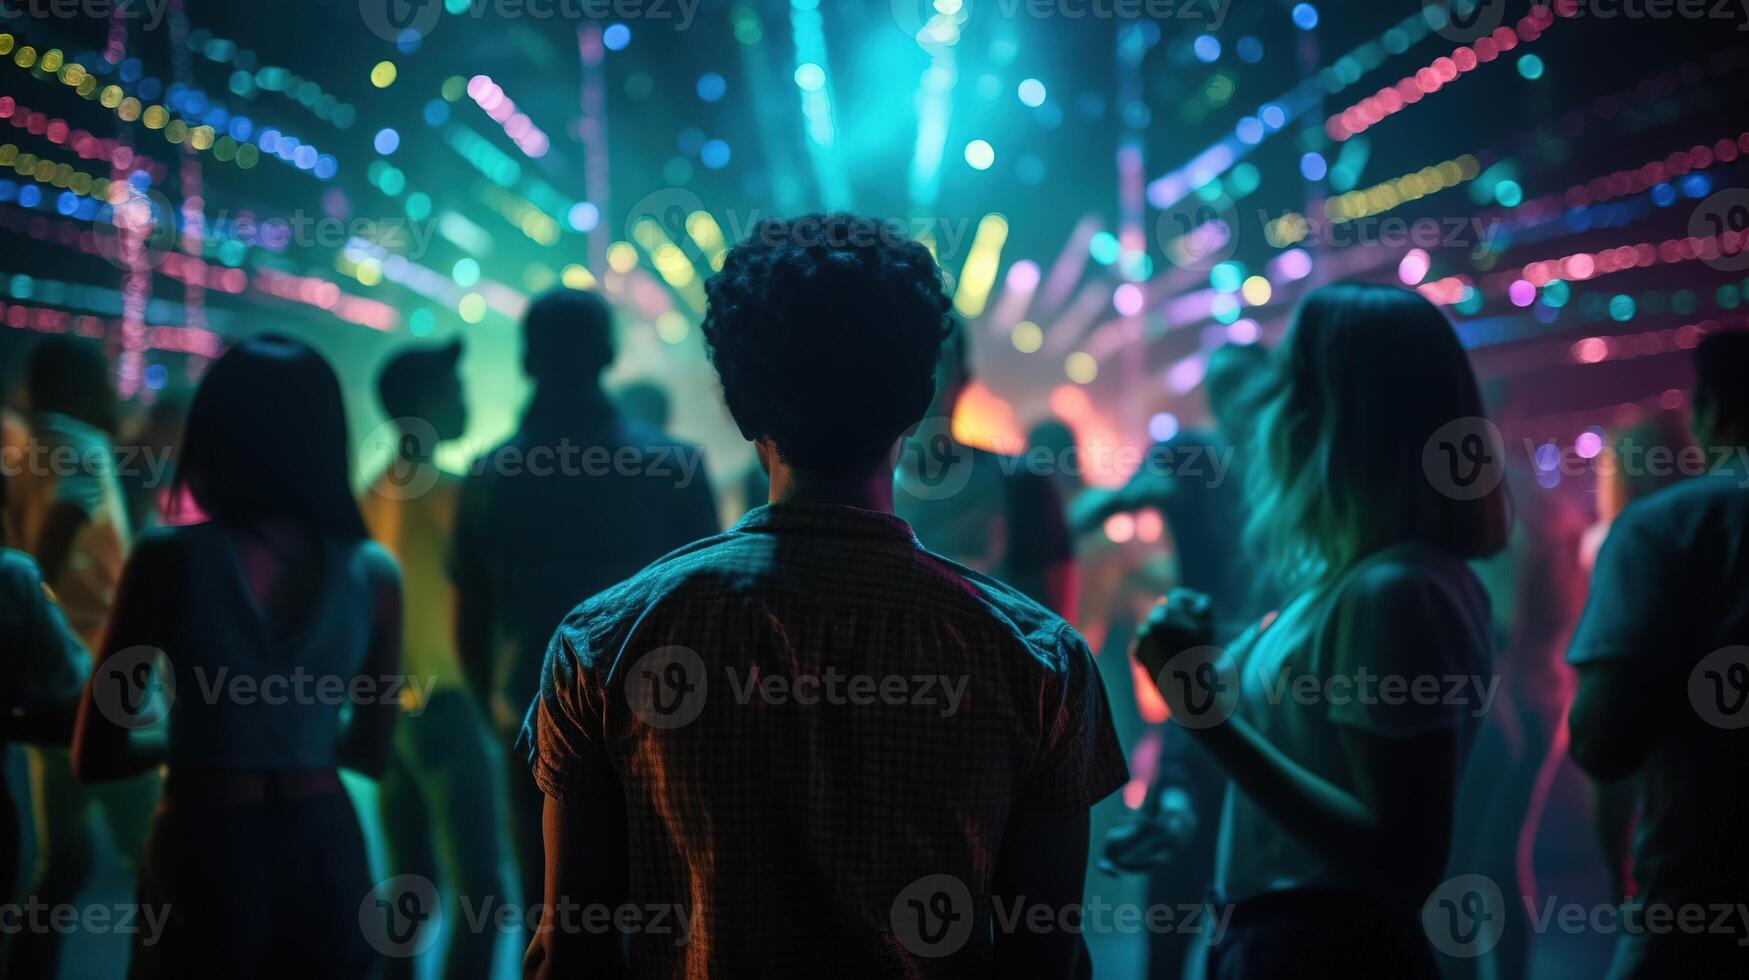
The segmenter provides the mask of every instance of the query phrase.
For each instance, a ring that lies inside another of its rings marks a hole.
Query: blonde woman
[[[1498,442],[1487,439],[1476,378],[1444,315],[1419,295],[1392,287],[1338,283],[1308,295],[1278,353],[1276,388],[1260,416],[1252,470],[1250,539],[1287,586],[1279,612],[1235,641],[1228,657],[1208,652],[1216,611],[1205,596],[1177,591],[1156,610],[1138,640],[1137,653],[1174,713],[1233,779],[1221,820],[1216,877],[1217,901],[1233,904],[1228,926],[1211,949],[1208,974],[1217,980],[1298,975],[1312,962],[1339,964],[1344,976],[1404,979],[1437,975],[1420,912],[1445,868],[1458,780],[1493,685],[1489,599],[1466,562],[1501,549],[1508,529]]]

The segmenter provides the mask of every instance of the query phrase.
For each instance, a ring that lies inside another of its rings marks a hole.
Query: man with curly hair
[[[770,499],[725,533],[679,550],[575,609],[555,633],[520,743],[546,799],[546,920],[528,951],[528,976],[1078,976],[1090,972],[1079,929],[1060,925],[1082,899],[1090,807],[1128,779],[1102,685],[1085,642],[1058,617],[1003,583],[926,551],[893,511],[892,449],[931,404],[938,354],[951,325],[940,273],[929,252],[884,222],[834,215],[762,222],[710,282],[704,332],[729,410],[770,474]],[[608,925],[589,929],[590,910],[619,910]]]

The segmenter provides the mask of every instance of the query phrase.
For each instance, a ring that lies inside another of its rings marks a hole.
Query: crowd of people
[[[1278,346],[1227,346],[1209,355],[1207,430],[1176,432],[1115,487],[1090,487],[969,443],[951,420],[971,376],[969,349],[930,251],[870,219],[835,215],[762,222],[709,280],[703,335],[728,413],[757,451],[764,499],[725,530],[698,448],[666,436],[660,396],[613,397],[601,382],[615,358],[612,309],[595,293],[564,289],[535,299],[523,318],[523,367],[533,391],[515,434],[454,477],[434,462],[468,427],[458,341],[395,350],[376,374],[392,459],[360,482],[337,374],[307,343],[267,332],[234,342],[186,399],[168,397],[140,422],[142,452],[117,452],[121,413],[101,347],[63,335],[38,342],[6,429],[0,595],[6,741],[27,746],[37,863],[24,875],[17,802],[0,797],[0,887],[46,903],[74,904],[89,882],[98,815],[163,928],[134,940],[130,976],[410,976],[437,920],[444,977],[487,977],[506,931],[526,945],[525,976],[1088,976],[1086,930],[1062,925],[1087,892],[1089,867],[1148,878],[1149,907],[1205,907],[1219,929],[1151,929],[1150,977],[1231,980],[1311,975],[1390,978],[1529,975],[1530,846],[1552,773],[1566,753],[1594,779],[1599,851],[1624,908],[1611,977],[1746,976],[1746,927],[1657,927],[1749,901],[1749,799],[1734,776],[1749,737],[1749,332],[1715,332],[1695,348],[1692,435],[1719,465],[1667,487],[1624,479],[1604,490],[1598,531],[1523,474],[1487,418],[1500,412],[1439,308],[1398,287],[1338,282],[1310,292]],[[1076,545],[1118,515],[1162,514],[1173,558],[1144,617],[1088,599]],[[69,950],[56,929],[7,936],[7,975],[52,977]],[[1137,700],[1156,704],[1142,752],[1121,738],[1132,651]],[[1119,825],[1095,834],[1092,807],[1130,785],[1141,789]],[[479,925],[479,902],[509,896],[526,915]],[[1059,462],[1074,448],[1073,432],[1040,429]],[[1219,478],[1174,466],[1184,458],[1224,459]],[[342,772],[368,776],[378,791],[360,797]]]

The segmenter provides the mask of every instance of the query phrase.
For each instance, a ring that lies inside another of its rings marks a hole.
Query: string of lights
[[[230,39],[219,37],[209,30],[199,29],[188,32],[187,42],[190,50],[213,63],[235,67],[229,82],[231,91],[242,98],[254,98],[258,90],[279,93],[311,112],[317,118],[343,130],[351,127],[356,120],[356,109],[352,104],[324,91],[318,82],[284,68],[268,65],[257,66],[260,60],[255,52]]]
[[[1513,50],[1521,43],[1535,42],[1555,22],[1555,10],[1540,4],[1533,7],[1511,27],[1503,26],[1472,44],[1458,47],[1448,56],[1442,56],[1416,72],[1406,76],[1327,119],[1324,128],[1331,139],[1341,142],[1359,134],[1437,92],[1463,75]],[[1563,16],[1570,16],[1572,4],[1562,4]]]

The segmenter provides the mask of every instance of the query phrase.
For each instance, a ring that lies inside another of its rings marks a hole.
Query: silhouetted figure
[[[1749,543],[1749,337],[1749,333],[1711,334],[1694,351],[1693,430],[1711,470],[1630,504],[1615,518],[1592,573],[1590,596],[1566,657],[1578,672],[1578,688],[1569,716],[1572,756],[1593,778],[1607,783],[1638,776],[1643,780],[1644,818],[1634,843],[1633,873],[1640,889],[1625,912],[1610,977],[1742,976],[1749,972],[1749,950],[1737,925],[1720,930],[1706,911],[1707,926],[1678,928],[1684,910],[1734,908],[1749,894],[1749,794],[1742,789],[1743,760],[1749,756]]]
[[[1497,883],[1505,895],[1529,897],[1529,901],[1509,901],[1500,913],[1501,932],[1493,948],[1478,955],[1457,955],[1441,959],[1447,980],[1465,977],[1519,980],[1529,974],[1534,938],[1530,913],[1542,900],[1531,857],[1549,790],[1566,755],[1562,722],[1572,694],[1571,671],[1560,661],[1584,602],[1585,576],[1579,560],[1584,521],[1574,504],[1558,492],[1538,485],[1520,456],[1508,455],[1507,479],[1512,501],[1513,525],[1506,550],[1473,565],[1490,596],[1497,647],[1498,692],[1479,732],[1458,795],[1449,871],[1453,874],[1480,874]]]
[[[6,638],[0,669],[0,760],[5,760],[7,743],[18,742],[66,746],[70,740],[76,701],[90,669],[89,655],[71,630],[33,560],[25,553],[0,547],[0,637]],[[19,869],[19,818],[4,775],[0,770],[0,901],[13,902]],[[5,473],[0,473],[0,506],[4,505],[6,486]]]
[[[671,402],[665,390],[654,381],[639,381],[624,387],[617,392],[614,399],[623,413],[650,428],[659,431],[664,431],[668,428],[671,412]]]
[[[900,444],[895,475],[895,513],[910,524],[927,549],[1010,584],[1063,617],[1074,620],[1078,586],[1072,545],[1065,521],[1063,504],[1049,475],[1031,472],[1022,460],[963,444],[952,431],[951,421],[961,397],[972,379],[964,327],[957,327],[942,348],[935,396],[920,426]]]
[[[1141,467],[1121,489],[1089,490],[1070,511],[1077,531],[1090,531],[1114,514],[1152,506],[1164,515],[1173,545],[1178,586],[1206,594],[1218,616],[1216,642],[1229,642],[1267,611],[1269,588],[1245,554],[1245,464],[1260,394],[1271,388],[1273,367],[1266,348],[1228,344],[1211,352],[1203,385],[1215,432],[1184,431],[1154,446]],[[1149,903],[1171,907],[1202,901],[1213,879],[1219,811],[1227,789],[1227,775],[1183,727],[1167,724],[1162,732],[1157,768],[1145,798],[1131,820],[1109,833],[1103,855],[1114,870],[1149,872]],[[1148,976],[1153,980],[1173,980],[1187,973],[1187,956],[1202,935],[1185,930],[1160,930],[1151,934]]]
[[[1041,458],[1051,460],[1052,464],[1046,474],[1056,491],[1059,500],[1065,507],[1087,488],[1085,480],[1086,470],[1074,432],[1069,426],[1052,415],[1037,423],[1028,430],[1026,452],[1028,460]]]
[[[158,392],[156,398],[137,420],[130,435],[118,447],[118,473],[132,529],[137,533],[164,523],[165,515],[178,507],[170,495],[190,401],[190,391],[179,388],[168,388]]]
[[[458,630],[463,667],[507,751],[514,741],[529,700],[539,688],[541,660],[554,627],[578,601],[627,578],[665,553],[720,529],[701,452],[621,414],[602,391],[599,378],[614,359],[610,308],[599,295],[566,289],[538,297],[525,314],[523,366],[535,389],[516,435],[476,462],[462,489],[451,555],[451,573],[459,595]],[[527,908],[538,903],[541,885],[541,793],[520,766],[511,766],[507,785],[512,835]]]
[[[447,883],[452,900],[447,906],[450,943],[441,975],[459,980],[489,976],[498,933],[496,927],[474,928],[465,914],[464,899],[477,909],[489,898],[507,894],[501,871],[503,836],[498,802],[503,778],[482,715],[463,673],[454,630],[457,599],[445,565],[462,480],[439,470],[433,458],[440,444],[462,438],[467,416],[457,364],[463,348],[458,340],[440,348],[406,349],[393,354],[377,375],[377,390],[393,441],[390,460],[359,502],[369,534],[397,560],[401,569],[403,606],[402,663],[411,683],[401,698],[403,713],[383,784],[382,805],[392,872]],[[391,974],[411,977],[415,960],[406,956],[389,962]]]
[[[59,334],[45,338],[32,350],[24,377],[30,408],[25,455],[10,482],[6,514],[9,544],[32,555],[58,599],[66,619],[87,650],[98,648],[132,538],[125,497],[117,477],[113,437],[119,421],[119,407],[102,349],[93,341]],[[158,787],[153,775],[94,790],[77,785],[64,747],[28,745],[37,859],[28,893],[49,904],[73,904],[90,881],[96,844],[92,811],[101,817],[125,863],[132,865],[140,860]],[[22,930],[11,945],[7,969],[12,976],[54,976],[65,940],[62,930]]]
[[[374,964],[358,910],[372,888],[362,834],[336,768],[343,766],[376,777],[386,761],[398,708],[401,598],[394,561],[367,537],[349,486],[347,432],[338,382],[323,358],[298,341],[264,335],[241,341],[212,365],[194,396],[177,482],[209,521],[148,532],[130,557],[92,679],[82,698],[73,749],[74,766],[83,781],[111,780],[167,765],[163,801],[154,818],[137,901],[159,918],[159,929],[137,933],[129,976],[363,977]]]
[[[1681,413],[1661,411],[1613,431],[1599,458],[1596,522],[1583,532],[1579,561],[1587,571],[1591,570],[1617,516],[1631,503],[1674,484],[1711,464],[1699,447],[1693,445],[1687,418]],[[1591,780],[1589,785],[1594,821],[1614,895],[1618,900],[1638,890],[1632,876],[1632,838],[1643,800],[1643,777],[1637,775],[1613,781]],[[1572,696],[1571,684],[1562,705],[1563,713]],[[1677,464],[1686,458],[1688,466]]]
[[[1228,345],[1211,352],[1204,386],[1216,432],[1183,431],[1153,446],[1135,474],[1120,489],[1088,491],[1071,510],[1071,522],[1078,533],[1095,529],[1113,514],[1153,507],[1161,511],[1170,533],[1177,567],[1176,585],[1209,595],[1221,620],[1217,633],[1225,641],[1252,624],[1267,609],[1267,589],[1246,555],[1242,541],[1246,522],[1245,487],[1247,444],[1260,390],[1268,390],[1272,368],[1267,350],[1257,346]]]
[[[1127,779],[1102,687],[1086,644],[1060,619],[1004,583],[928,552],[892,510],[892,446],[929,406],[938,349],[950,327],[940,274],[928,250],[865,218],[815,217],[761,223],[709,283],[704,335],[730,411],[771,474],[771,504],[754,510],[728,532],[679,551],[577,608],[555,634],[522,745],[547,796],[547,902],[676,908],[691,920],[687,941],[645,929],[626,935],[557,930],[538,936],[526,963],[529,977],[622,976],[622,938],[635,975],[896,977],[1086,975],[1085,950],[1079,933],[996,927],[993,901],[1060,907],[1081,900],[1090,807]]]
[[[1424,451],[1448,423],[1480,416],[1482,402],[1467,358],[1445,317],[1422,296],[1393,287],[1345,284],[1317,289],[1304,300],[1278,354],[1277,384],[1259,419],[1251,510],[1255,539],[1289,590],[1279,613],[1233,641],[1230,659],[1212,655],[1216,618],[1205,596],[1177,590],[1157,610],[1138,638],[1137,655],[1179,722],[1224,766],[1232,780],[1221,821],[1215,900],[1234,903],[1226,931],[1210,949],[1208,976],[1222,980],[1300,975],[1312,963],[1339,964],[1343,976],[1403,980],[1437,975],[1420,911],[1445,867],[1460,773],[1491,689],[1492,642],[1488,599],[1466,561],[1499,551],[1507,537],[1504,493],[1478,470],[1446,486],[1424,467]],[[1464,679],[1461,696],[1451,696],[1453,678]]]

